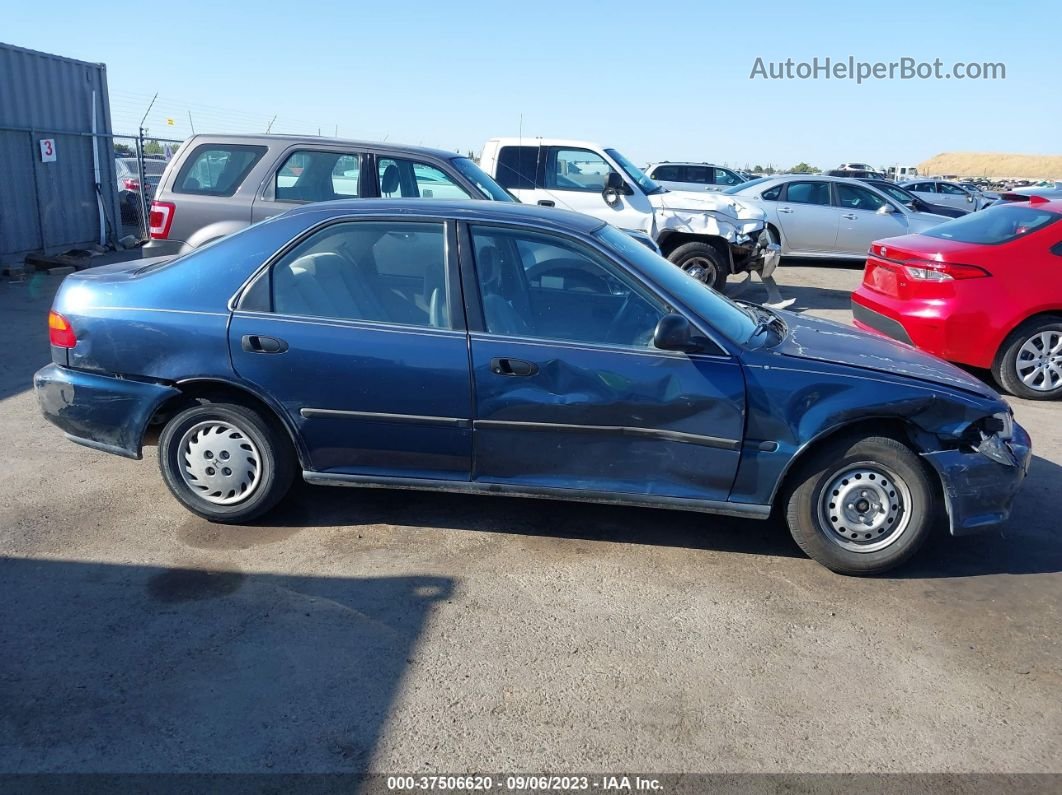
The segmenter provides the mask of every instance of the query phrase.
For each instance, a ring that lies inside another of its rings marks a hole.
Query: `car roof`
[[[378,142],[330,137],[306,135],[272,134],[247,135],[235,134],[197,134],[187,141],[189,150],[192,144],[211,143],[228,143],[266,146],[278,144],[308,144],[349,146],[370,148],[375,150],[401,152],[434,157],[440,159],[450,159],[463,156],[460,152],[421,146],[411,146],[398,143]]]
[[[418,218],[448,218],[472,222],[529,223],[562,231],[575,231],[588,234],[604,226],[605,222],[591,216],[566,210],[535,205],[481,200],[383,199],[348,199],[314,203],[290,210],[286,215],[313,214],[326,214],[333,217],[346,216],[410,216],[411,220]]]
[[[865,184],[865,179],[850,177],[839,177],[822,174],[780,174],[764,178],[764,182],[759,182],[755,187],[763,186],[767,181],[780,182],[785,182],[799,180],[817,180],[830,182],[851,183]]]
[[[720,166],[714,163],[703,161],[659,161],[650,163],[646,168],[652,168],[661,165],[697,166],[707,166],[723,168],[736,171],[737,170],[727,166]]]
[[[597,150],[606,148],[594,142],[573,139],[534,137],[496,137],[488,139],[488,143],[495,143],[500,146],[561,146]]]

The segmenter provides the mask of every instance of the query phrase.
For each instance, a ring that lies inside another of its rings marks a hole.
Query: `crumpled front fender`
[[[733,244],[741,232],[735,224],[729,222],[718,216],[702,212],[695,212],[665,209],[660,209],[654,214],[657,227],[657,239],[664,231],[669,231],[700,235],[721,237]]]

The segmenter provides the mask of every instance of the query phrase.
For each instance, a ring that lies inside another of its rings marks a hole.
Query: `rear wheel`
[[[1049,400],[1062,398],[1062,318],[1048,317],[1028,321],[1017,328],[1004,342],[993,366],[993,376],[1003,389],[1016,396],[1033,400]]]
[[[254,410],[237,404],[221,403],[202,403],[181,411],[168,422],[159,438],[159,464],[164,479],[172,494],[189,510],[209,520],[230,523],[249,521],[274,507],[290,488],[294,473],[293,453],[287,440]]]
[[[724,290],[728,272],[727,263],[717,250],[707,243],[691,242],[677,247],[668,257],[671,262],[679,267],[692,277],[705,284],[715,290],[720,291]]]
[[[871,574],[883,572],[901,564],[913,555],[930,534],[936,514],[933,487],[924,464],[910,448],[890,437],[869,437],[858,439],[850,437],[827,445],[805,462],[795,474],[786,498],[787,520],[794,540],[808,556],[835,572],[846,574]]]

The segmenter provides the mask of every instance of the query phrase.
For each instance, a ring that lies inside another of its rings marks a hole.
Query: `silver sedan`
[[[794,256],[865,259],[870,243],[879,239],[924,231],[950,219],[937,215],[913,211],[870,186],[851,178],[791,174],[753,180],[723,191],[764,208],[769,225],[780,240],[782,254]]]

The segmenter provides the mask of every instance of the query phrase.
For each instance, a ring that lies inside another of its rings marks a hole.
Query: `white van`
[[[491,138],[485,145],[480,160],[481,168],[523,202],[563,208],[597,217],[621,229],[646,232],[656,241],[665,257],[711,287],[721,290],[729,274],[754,271],[768,277],[780,261],[780,249],[767,230],[765,213],[754,205],[721,193],[670,191],[652,180],[615,149],[587,142],[562,139]]]

